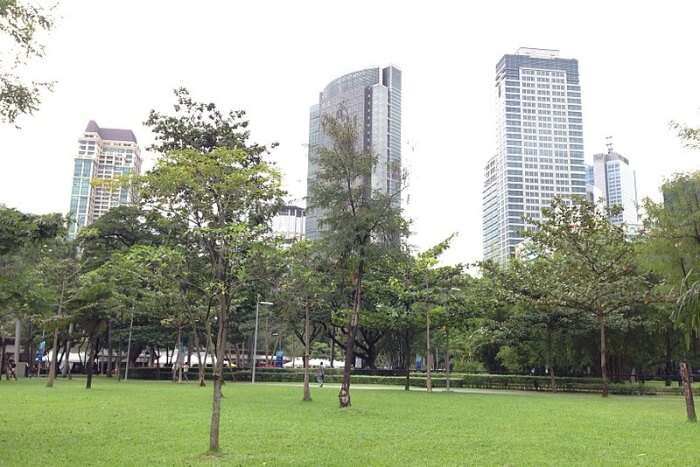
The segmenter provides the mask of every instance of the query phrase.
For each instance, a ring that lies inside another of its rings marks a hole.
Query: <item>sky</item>
[[[62,0],[56,9],[56,29],[47,37],[47,56],[26,70],[34,77],[57,82],[53,93],[46,95],[39,113],[19,120],[20,129],[0,124],[0,204],[35,213],[68,211],[73,161],[78,139],[91,118],[101,126],[133,129],[143,149],[153,140],[143,123],[150,109],[171,111],[174,87],[186,86],[197,100],[215,102],[222,109],[246,109],[254,142],[280,144],[271,157],[282,171],[290,199],[299,202],[305,197],[309,107],[318,101],[318,93],[333,79],[355,70],[392,64],[402,69],[403,163],[409,174],[406,215],[413,220],[411,243],[422,250],[457,232],[445,262],[470,262],[481,259],[481,199],[483,166],[495,150],[495,66],[501,56],[522,46],[559,49],[561,57],[578,59],[581,80],[586,160],[605,150],[605,138],[612,135],[615,149],[627,157],[636,170],[639,196],[658,199],[660,183],[675,172],[700,168],[700,154],[684,149],[668,124],[673,119],[700,127],[700,66],[697,29],[700,1],[583,2],[579,1],[419,2],[397,1],[202,1]],[[155,155],[145,153],[145,167],[152,167]]]

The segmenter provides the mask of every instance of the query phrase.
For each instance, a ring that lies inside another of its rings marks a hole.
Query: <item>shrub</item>
[[[454,388],[462,388],[502,390],[551,391],[550,378],[545,376],[473,374],[452,373],[449,384]],[[404,386],[406,379],[404,370],[365,370],[359,369],[353,371],[351,380],[353,384],[375,384]],[[558,392],[597,393],[601,391],[602,383],[599,378],[555,377],[556,387]],[[303,369],[298,368],[292,369],[258,368],[256,372],[256,381],[262,382],[303,383]],[[660,388],[640,383],[634,384],[610,384],[609,389],[611,394],[628,395],[651,395],[659,394],[680,395],[680,388]],[[171,380],[171,370],[167,368],[137,368],[129,369],[129,377],[134,379]],[[246,382],[251,381],[251,371],[247,369],[224,368],[224,380]],[[325,369],[325,379],[326,383],[340,383],[342,379],[342,369]],[[424,372],[411,372],[410,386],[422,388],[426,386],[426,377]],[[432,378],[432,387],[443,388],[447,385],[444,372],[438,372]],[[196,368],[190,370],[188,374],[190,380],[197,378],[198,372]],[[205,371],[205,379],[211,379],[212,369],[208,367]],[[316,369],[311,368],[311,381],[315,382]],[[695,390],[700,392],[700,387]]]

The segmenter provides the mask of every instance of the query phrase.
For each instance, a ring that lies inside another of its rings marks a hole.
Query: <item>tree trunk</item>
[[[21,322],[19,318],[15,319],[15,349],[14,356],[15,362],[19,363],[21,360],[20,354],[21,340]]]
[[[6,355],[6,344],[4,336],[0,333],[0,342],[1,346],[0,351],[0,382],[2,379],[2,375],[5,374],[8,381],[9,379],[9,374],[6,370],[5,353]]]
[[[219,451],[219,440],[220,418],[222,391],[223,368],[225,345],[226,320],[228,315],[229,302],[226,294],[222,293],[219,298],[218,326],[216,348],[217,357],[213,373],[213,396],[212,411],[210,431],[210,444],[209,451],[214,452]],[[219,260],[217,277],[224,278],[224,273],[222,259]]]
[[[112,335],[112,321],[110,320],[108,321],[107,336],[107,343],[108,355],[106,369],[107,377],[112,377],[113,356]]]
[[[680,371],[683,388],[683,392],[685,400],[688,421],[693,423],[697,421],[692,390],[692,387],[690,379],[690,369],[687,361],[683,360],[680,364]]]
[[[87,377],[86,384],[86,389],[91,389],[92,380],[93,372],[93,361],[92,356],[93,352],[93,348],[97,346],[93,343],[93,338],[91,335],[86,346],[85,365],[86,373]]]
[[[269,357],[269,314],[266,315],[265,326],[265,332],[264,341],[265,355],[264,359],[266,368],[270,366]]]
[[[307,305],[305,308],[305,336],[304,343],[305,347],[304,356],[304,377],[303,400],[306,401],[311,401],[311,397],[309,381],[309,368],[310,346],[310,338],[309,309]]]
[[[429,308],[426,314],[426,376],[426,388],[427,392],[432,392],[432,383],[431,370],[432,362],[430,344],[430,321]]]
[[[205,329],[207,341],[206,345],[208,355],[211,355],[213,361],[212,364],[212,371],[216,365],[216,361],[215,348],[214,348],[210,322],[207,320],[205,323]],[[206,355],[205,357],[205,366],[206,364]]]
[[[335,353],[335,334],[336,330],[334,326],[331,331],[332,334],[331,339],[330,367],[334,369]]]
[[[671,385],[672,359],[672,349],[671,334],[673,331],[673,324],[669,320],[666,326],[665,339],[665,386],[670,387]]]
[[[171,359],[172,363],[171,372],[172,378],[172,382],[182,382],[179,376],[180,370],[179,372],[181,353],[181,330],[178,325],[176,344],[173,349],[173,353]],[[174,355],[176,348],[178,353],[177,358],[176,359]]]
[[[602,310],[599,310],[600,332],[600,357],[601,367],[602,389],[602,397],[608,397],[609,390],[608,385],[607,362],[606,328],[605,317],[602,313]]]
[[[550,377],[550,386],[551,392],[557,392],[555,381],[554,369],[552,363],[552,335],[551,329],[547,328],[547,358],[546,367]]]
[[[199,338],[196,327],[196,324],[193,323],[193,343],[194,345],[198,363],[198,379],[200,387],[204,387],[206,385],[204,381],[205,377],[204,368],[206,360],[206,352],[205,355],[204,362],[202,361],[202,357],[200,345]]]
[[[118,381],[122,380],[121,366],[122,348],[122,341],[121,332],[117,341],[117,356],[115,364],[115,367],[117,375]]]
[[[71,376],[70,372],[71,368],[70,359],[70,354],[72,345],[71,340],[73,329],[73,323],[69,323],[68,336],[66,342],[66,346],[64,367],[62,372],[64,378],[67,377],[71,380]]]
[[[445,359],[446,381],[446,391],[450,391],[450,361],[449,338],[449,328],[446,327],[446,340]]]
[[[81,339],[81,340],[78,345],[78,352],[79,362],[85,369],[85,362],[87,358],[88,344],[88,340],[86,339]],[[85,345],[85,349],[83,352],[82,349],[83,345]]]
[[[58,358],[58,326],[54,330],[52,350],[52,358],[49,363],[49,370],[47,382],[46,386],[50,388],[53,387],[54,382],[56,374],[56,369]]]
[[[187,358],[186,362],[188,366],[191,366],[192,348],[193,339],[189,339],[191,340],[188,340],[187,354]]]
[[[183,363],[184,355],[183,350],[182,329],[180,325],[178,328],[178,354],[176,362],[177,364],[177,377],[178,383],[182,383],[183,371]]]
[[[406,373],[405,387],[405,391],[410,391],[410,381],[411,355],[410,336],[410,332],[407,328],[404,335],[404,362]]]
[[[354,358],[354,345],[357,328],[359,321],[359,316],[361,305],[362,281],[364,269],[364,260],[361,260],[358,266],[355,291],[352,311],[350,319],[345,347],[345,357],[343,373],[343,378],[339,394],[339,402],[340,408],[351,407],[350,387],[351,371]]]

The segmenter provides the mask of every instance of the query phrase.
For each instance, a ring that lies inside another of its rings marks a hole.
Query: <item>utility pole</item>
[[[15,351],[14,356],[15,362],[19,363],[21,360],[20,353],[21,331],[21,322],[18,317],[15,321]]]
[[[258,294],[256,301],[256,313],[254,335],[252,355],[252,371],[251,384],[255,384],[256,367],[257,345],[257,341],[259,321],[259,309],[260,305],[272,306],[274,303],[265,301],[263,302],[260,301],[260,294]]]
[[[127,348],[126,363],[125,370],[124,381],[127,381],[128,379],[129,362],[131,345],[133,324],[134,312],[133,304],[132,306],[130,322]]]
[[[427,307],[426,314],[426,352],[427,350],[426,358],[426,386],[427,392],[432,392],[432,388],[431,371],[432,361],[430,343],[430,307]]]

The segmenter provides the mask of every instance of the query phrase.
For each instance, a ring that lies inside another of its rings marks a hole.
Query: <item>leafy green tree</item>
[[[5,207],[0,204],[0,258],[15,252],[25,246],[48,239],[52,239],[62,234],[64,220],[60,214],[51,214],[40,216],[22,213],[15,209]]]
[[[313,242],[305,241],[298,241],[291,245],[285,253],[286,270],[281,279],[277,301],[282,306],[285,317],[295,335],[300,338],[304,347],[304,383],[303,400],[310,401],[311,397],[309,382],[309,363],[312,342],[323,330],[322,322],[329,318],[329,309],[325,299],[329,293],[328,288],[329,284],[323,272],[322,263],[323,259],[319,251],[315,250]]]
[[[38,216],[22,213],[17,210],[0,206],[0,339],[9,333],[12,326],[15,330],[15,342],[21,344],[22,321],[29,322],[34,319],[43,319],[46,306],[40,285],[40,277],[37,265],[40,261],[45,243],[49,244],[65,233],[63,216],[56,214]],[[0,374],[3,370],[4,361],[0,365]],[[31,342],[31,334],[27,340]]]
[[[175,113],[170,115],[151,110],[145,125],[151,127],[156,136],[156,143],[149,149],[162,154],[178,150],[193,150],[205,153],[224,148],[243,151],[247,156],[245,163],[260,163],[267,149],[264,145],[249,143],[250,132],[247,130],[249,123],[245,118],[247,112],[240,110],[224,112],[218,109],[214,102],[206,103],[194,101],[186,88],[182,87],[174,90],[176,101],[173,107]],[[277,145],[273,143],[272,148]]]
[[[269,227],[267,223],[281,203],[282,192],[279,187],[279,174],[266,162],[253,160],[243,149],[215,149],[207,153],[190,149],[163,154],[152,171],[142,177],[142,195],[145,202],[179,222],[191,226],[189,234],[200,246],[207,256],[208,261],[207,276],[217,301],[217,335],[216,344],[217,356],[214,371],[214,392],[210,439],[210,451],[219,450],[219,427],[222,377],[228,318],[240,295],[242,285],[245,281],[250,253],[264,238]]]
[[[79,285],[79,279],[81,271],[81,264],[74,243],[61,239],[56,239],[47,247],[43,248],[42,257],[37,265],[38,273],[37,287],[43,288],[43,293],[47,306],[53,315],[44,320],[44,328],[53,329],[53,337],[51,351],[52,358],[49,363],[49,369],[47,381],[47,387],[52,387],[56,376],[57,363],[59,358],[59,331],[68,324],[71,304],[78,298],[80,292]]]
[[[649,199],[644,202],[647,213],[645,242],[642,256],[646,264],[666,280],[661,286],[664,296],[673,304],[671,318],[682,331],[684,337],[686,354],[681,362],[681,369],[688,419],[696,422],[696,417],[692,391],[688,375],[691,371],[687,357],[687,353],[700,330],[700,170],[692,173],[676,175],[661,186],[664,197],[663,203],[655,203]],[[692,139],[693,133],[688,136]]]
[[[124,251],[135,245],[158,245],[182,243],[186,230],[186,226],[178,225],[157,211],[146,209],[140,206],[120,206],[111,209],[91,224],[82,228],[78,236],[81,249],[81,254],[86,264],[86,269],[93,269],[107,261],[116,252]]]
[[[42,7],[18,0],[0,0],[0,38],[11,45],[8,49],[3,51],[5,55],[0,63],[0,121],[13,124],[21,114],[31,114],[37,110],[41,101],[41,92],[46,89],[50,90],[53,83],[47,82],[28,81],[20,76],[18,71],[30,59],[44,57],[44,48],[42,44],[42,33],[50,31],[54,23],[49,11]]]
[[[533,220],[536,229],[527,233],[530,239],[528,256],[536,258],[534,265],[516,261],[510,264],[511,271],[507,272],[508,279],[501,281],[508,290],[528,298],[531,302],[551,310],[557,307],[569,308],[595,317],[599,331],[601,377],[603,381],[602,396],[608,396],[608,363],[607,332],[609,322],[636,305],[650,300],[650,292],[654,284],[651,278],[639,270],[632,243],[628,240],[622,227],[611,224],[608,220],[608,213],[585,201],[578,200],[574,203],[557,198],[548,209],[543,210],[543,220]]]
[[[352,296],[349,317],[346,326],[345,360],[343,378],[339,395],[340,408],[351,406],[350,379],[354,356],[354,347],[363,301],[363,279],[373,250],[383,247],[387,242],[398,241],[406,229],[399,206],[400,191],[389,194],[373,191],[368,183],[376,156],[357,147],[359,140],[358,122],[341,109],[337,117],[325,114],[322,118],[322,127],[331,142],[327,147],[323,146],[312,148],[318,160],[319,169],[308,196],[308,205],[322,212],[319,224],[323,231],[323,241],[329,254],[336,258],[339,266],[347,275],[352,291]]]

